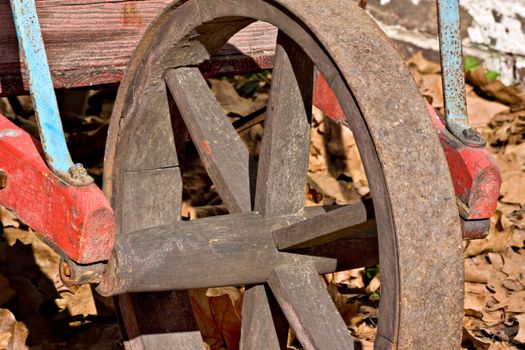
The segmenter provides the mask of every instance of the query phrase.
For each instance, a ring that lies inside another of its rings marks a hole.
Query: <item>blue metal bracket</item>
[[[28,83],[39,130],[40,140],[43,146],[46,161],[52,172],[67,183],[77,186],[90,185],[93,181],[81,164],[73,164],[71,157],[68,150],[62,125],[42,37],[34,0],[11,0],[11,6],[18,39],[20,52],[26,71],[26,79]]]
[[[442,71],[446,124],[448,130],[465,145],[475,147],[482,147],[486,144],[481,138],[477,130],[471,127],[468,122],[462,49],[462,44],[460,26],[460,19],[459,0],[437,0],[439,31],[440,53]]]

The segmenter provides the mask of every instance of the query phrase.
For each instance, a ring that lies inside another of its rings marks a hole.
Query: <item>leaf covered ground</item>
[[[465,243],[465,311],[463,348],[468,349],[517,349],[525,346],[525,187],[525,90],[521,87],[507,87],[497,80],[497,74],[486,72],[480,62],[469,60],[467,67],[467,92],[470,123],[481,131],[488,143],[487,148],[495,157],[502,172],[503,184],[497,212],[492,219],[491,231],[486,239]],[[65,287],[58,275],[58,256],[27,227],[5,209],[0,212],[3,232],[0,236],[0,348],[19,349],[26,347],[33,349],[120,349],[122,343],[111,300],[98,297],[89,286]],[[311,152],[305,199],[307,205],[343,204],[358,200],[370,192],[353,135],[350,130],[333,122],[314,107],[312,126]],[[109,87],[101,90],[59,92],[59,99],[70,149],[75,160],[84,163],[100,184],[104,143],[116,88]],[[372,349],[380,294],[380,267],[372,266],[323,276],[330,294],[361,349]],[[191,292],[193,306],[202,332],[209,347],[234,349],[239,336],[242,299],[242,288],[229,287],[195,290]],[[233,123],[264,107],[267,101],[271,73],[263,73],[229,79],[210,79],[211,88]],[[188,220],[227,212],[194,151],[187,157],[185,165],[183,214]],[[440,67],[416,53],[407,63],[424,97],[437,108],[443,108]],[[28,97],[0,98],[0,111],[36,137],[36,124]],[[240,132],[252,156],[256,158],[264,127],[259,124]],[[290,348],[298,346],[290,333]]]

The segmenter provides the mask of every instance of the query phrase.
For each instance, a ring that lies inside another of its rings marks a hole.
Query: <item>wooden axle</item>
[[[302,263],[312,264],[320,274],[336,271],[336,269],[360,266],[364,263],[377,261],[377,249],[374,220],[367,224],[368,229],[357,232],[351,225],[346,231],[347,239],[318,246],[290,252],[279,252],[272,238],[272,232],[304,220],[308,221],[308,217],[321,211],[319,207],[307,208],[305,216],[289,216],[270,218],[265,218],[254,212],[219,216],[145,229],[126,234],[116,245],[115,254],[98,289],[104,295],[112,295],[127,292],[175,290],[217,286],[254,284],[266,282],[275,266]],[[363,242],[373,248],[367,257],[360,251],[349,248]],[[327,257],[323,256],[327,251],[335,253]],[[338,229],[338,238],[345,233]],[[344,249],[333,249],[340,244]]]

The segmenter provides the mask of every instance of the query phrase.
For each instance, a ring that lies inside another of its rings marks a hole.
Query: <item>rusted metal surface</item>
[[[481,138],[478,132],[469,125],[468,121],[462,48],[460,25],[460,21],[459,0],[436,0],[437,5],[440,51],[442,74],[443,93],[445,108],[446,126],[455,137],[467,146],[478,147],[482,147],[486,144]]]
[[[380,261],[382,268],[382,291],[376,347],[382,349],[454,349],[459,347],[463,312],[462,239],[454,192],[446,161],[425,104],[403,62],[381,31],[356,3],[331,0],[320,3],[297,0],[192,0],[173,3],[146,33],[129,66],[118,95],[110,128],[106,157],[104,190],[114,205],[118,227],[124,227],[132,214],[125,211],[126,173],[130,171],[142,171],[173,166],[168,158],[135,139],[144,125],[154,123],[151,118],[161,113],[165,97],[163,74],[169,67],[194,66],[201,64],[237,30],[246,25],[242,18],[255,18],[275,25],[299,45],[313,61],[337,97],[356,138],[370,183],[377,223]],[[135,191],[137,197],[150,195]]]
[[[23,63],[26,68],[25,72],[33,104],[41,141],[46,162],[54,174],[70,184],[77,186],[87,186],[93,183],[93,179],[87,175],[81,164],[73,164],[66,143],[47,59],[34,0],[11,0],[11,6],[18,39],[20,52]]]
[[[481,239],[485,238],[488,234],[490,227],[490,219],[470,220],[466,220],[461,217],[461,225],[464,239],[467,240],[477,239]]]
[[[104,272],[107,266],[105,263],[99,263],[84,265],[80,265],[69,259],[64,259],[66,260],[61,260],[59,267],[60,278],[66,286],[70,286],[79,284],[98,283],[101,281],[103,272]]]

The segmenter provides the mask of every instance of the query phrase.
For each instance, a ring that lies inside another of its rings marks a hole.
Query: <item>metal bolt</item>
[[[63,275],[64,276],[68,278],[72,277],[71,276],[71,269],[68,263],[63,261],[61,263],[61,271]]]
[[[68,172],[71,177],[76,180],[83,180],[88,178],[88,174],[86,170],[81,163],[76,163],[68,169]]]
[[[8,175],[7,174],[4,170],[0,169],[0,189],[4,189],[7,185],[7,179]]]
[[[470,128],[462,131],[463,136],[470,141],[478,143],[483,141],[482,140],[479,134],[475,128]]]

